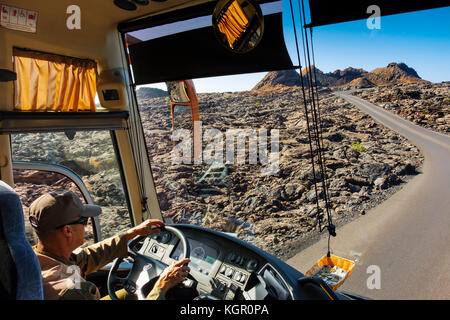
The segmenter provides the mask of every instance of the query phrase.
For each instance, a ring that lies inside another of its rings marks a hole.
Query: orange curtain
[[[14,51],[14,67],[17,74],[17,80],[15,83],[15,109],[21,111],[57,111],[66,112],[89,111],[96,111],[95,99],[97,84],[97,70],[96,63],[90,60],[85,60],[16,49]]]
[[[237,39],[241,36],[245,29],[248,25],[249,21],[242,9],[237,1],[234,1],[227,9],[226,11],[219,20],[218,25],[219,30],[225,35],[229,44],[231,48],[234,48],[234,44]]]

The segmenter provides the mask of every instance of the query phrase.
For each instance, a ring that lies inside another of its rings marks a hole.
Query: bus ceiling
[[[190,18],[201,15],[211,15],[218,1],[190,0],[170,0],[162,2],[152,1],[147,5],[139,5],[139,1],[124,0],[115,3],[131,3],[134,10],[124,10],[115,4],[113,0],[103,1],[79,0],[75,1],[63,0],[59,1],[47,0],[35,1],[23,0],[7,1],[2,1],[2,21],[0,29],[0,42],[2,46],[0,53],[0,69],[13,70],[11,58],[13,47],[27,48],[38,51],[50,52],[61,55],[91,59],[97,61],[99,72],[123,67],[123,60],[120,39],[117,33],[117,29],[123,33]],[[376,0],[351,1],[309,0],[309,5],[311,17],[311,26],[315,26],[347,21],[358,19],[367,18],[367,7],[374,4],[381,8],[380,15],[384,15],[448,6],[448,1],[442,0],[421,1],[417,0],[404,0],[398,1]],[[12,91],[12,83],[0,82],[0,93],[3,98],[0,102],[0,109],[5,111],[12,106],[12,98],[10,94],[4,94]],[[15,10],[28,12],[35,22],[24,28],[19,28],[14,20],[9,18]],[[275,68],[285,68],[285,64],[281,63]],[[261,6],[271,1],[258,1]],[[193,76],[185,76],[185,79],[196,78]],[[243,72],[250,72],[253,70],[244,70]],[[291,0],[295,2],[304,0]]]

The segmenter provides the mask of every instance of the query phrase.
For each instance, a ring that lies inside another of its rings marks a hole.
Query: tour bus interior
[[[217,1],[189,0],[148,1],[124,0],[109,1],[66,0],[52,1],[6,0],[1,3],[2,15],[0,30],[0,178],[18,194],[23,207],[24,231],[30,245],[36,244],[36,237],[28,221],[28,206],[39,196],[52,190],[65,189],[74,191],[84,202],[101,206],[103,214],[92,219],[88,225],[85,245],[105,239],[140,223],[148,218],[164,220],[170,227],[157,235],[135,239],[129,243],[130,256],[107,265],[86,278],[98,285],[104,295],[115,296],[113,288],[118,284],[144,298],[164,268],[182,257],[191,257],[191,273],[187,280],[168,294],[168,299],[242,300],[363,299],[356,294],[334,289],[321,278],[305,274],[285,262],[275,235],[262,233],[260,229],[290,232],[280,208],[289,207],[291,212],[301,204],[301,186],[291,184],[278,195],[270,190],[276,184],[287,184],[294,173],[278,167],[276,150],[284,148],[279,142],[288,115],[304,105],[292,106],[277,96],[267,95],[260,97],[249,92],[235,97],[222,88],[218,97],[195,93],[194,79],[300,68],[302,58],[285,46],[283,20],[298,21],[298,33],[306,28],[300,20],[302,1],[240,0]],[[334,235],[334,226],[321,201],[320,213],[311,201],[309,216],[295,221],[309,234],[324,232]],[[313,163],[306,178],[311,187],[316,183],[320,195],[326,194],[319,158],[315,168]],[[319,135],[309,132],[309,125],[288,133],[308,148],[308,133],[313,134],[317,149],[321,147]],[[138,88],[158,83],[168,88],[163,94],[148,100]],[[11,279],[1,284],[6,297],[16,292]],[[293,100],[303,101],[302,91],[286,92]],[[252,124],[242,120],[249,115],[257,124],[256,130],[245,130]],[[238,149],[242,134],[244,152],[234,157],[235,145]],[[283,111],[277,114],[263,105],[277,104]],[[344,17],[344,21],[360,18],[357,13]],[[227,150],[230,128],[232,154]],[[316,20],[324,24],[340,22],[321,19]],[[20,24],[20,14],[25,14],[26,24]],[[319,1],[310,1],[311,13]],[[300,234],[295,232],[289,235],[293,242]],[[1,195],[11,192],[3,184]],[[253,192],[253,197],[243,198],[247,192]],[[267,194],[265,201],[257,192]],[[312,99],[318,92],[310,91]]]

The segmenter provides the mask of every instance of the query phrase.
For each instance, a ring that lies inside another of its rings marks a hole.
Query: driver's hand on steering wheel
[[[132,239],[137,236],[147,236],[155,233],[159,233],[160,232],[160,228],[165,226],[165,223],[163,221],[156,219],[149,219],[130,229],[126,232],[126,236],[127,240],[128,241]]]
[[[191,269],[186,265],[190,262],[190,258],[185,258],[167,267],[161,274],[159,278],[155,283],[154,287],[163,290],[164,294],[168,292],[167,291],[183,281],[188,275]]]

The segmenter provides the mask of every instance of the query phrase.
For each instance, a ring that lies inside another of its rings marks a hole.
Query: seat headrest
[[[25,231],[23,210],[19,195],[8,185],[4,182],[0,180],[0,214],[2,233],[8,246],[9,250],[17,271],[16,300],[43,300],[43,295],[42,279],[40,266],[36,256],[31,246],[26,238]]]

